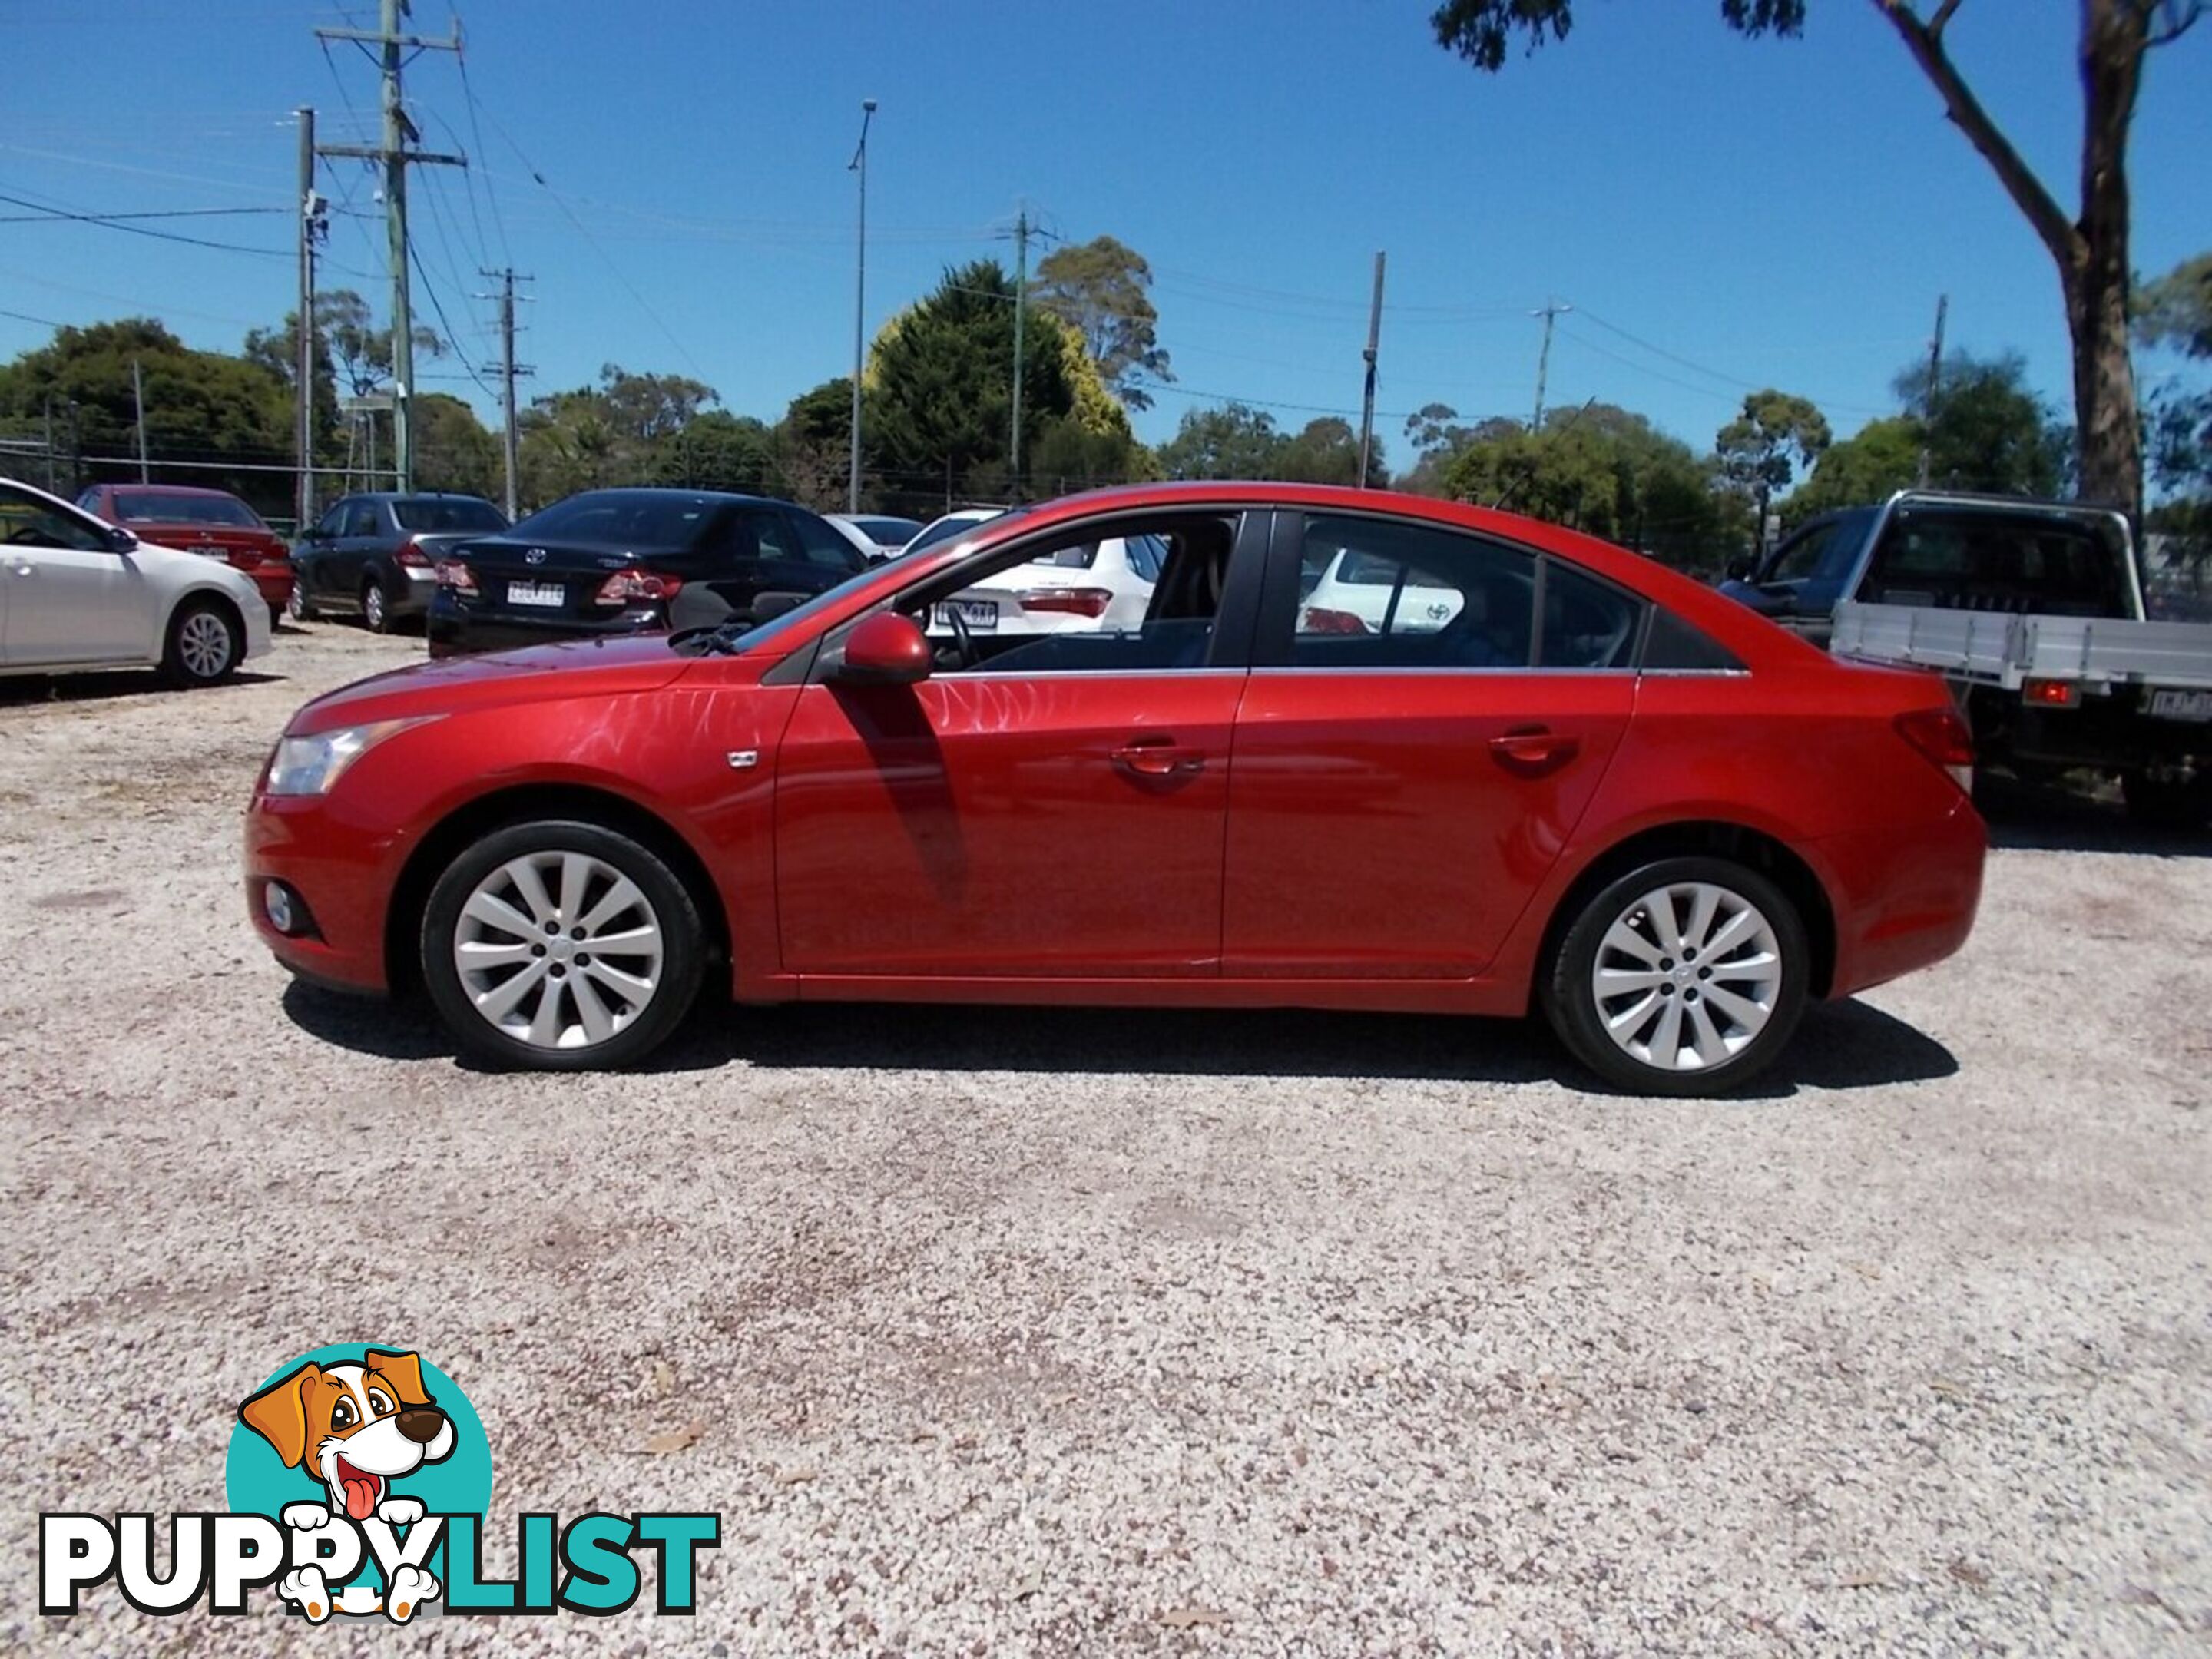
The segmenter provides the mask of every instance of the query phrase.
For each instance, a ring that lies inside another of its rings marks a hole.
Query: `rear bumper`
[[[289,601],[293,582],[293,571],[289,562],[280,564],[265,562],[242,572],[252,581],[264,603],[272,610],[282,610]]]
[[[627,610],[605,619],[585,619],[556,615],[539,616],[458,600],[449,588],[436,587],[425,613],[429,655],[437,658],[547,644],[563,640],[601,637],[624,638],[666,631],[665,608],[661,604]]]
[[[439,590],[434,570],[398,567],[398,580],[386,582],[387,614],[396,617],[423,617],[428,614]]]
[[[1959,951],[1971,933],[1978,907],[1988,842],[1985,825],[1963,793],[1950,811],[1934,823],[1919,829],[1858,831],[1814,843],[1820,862],[1826,866],[1837,925],[1836,957],[1830,995],[1840,999],[1940,961]]]

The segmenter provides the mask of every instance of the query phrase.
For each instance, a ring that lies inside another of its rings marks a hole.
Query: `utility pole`
[[[322,225],[322,203],[315,190],[315,111],[304,106],[295,112],[299,120],[299,285],[298,319],[295,332],[295,445],[298,471],[295,482],[295,517],[297,532],[304,533],[314,516],[315,505],[313,447],[313,380],[317,331],[314,322],[315,276],[315,242]]]
[[[505,511],[510,523],[518,517],[519,440],[516,415],[515,380],[532,372],[527,367],[518,364],[514,356],[516,282],[534,280],[528,276],[519,277],[511,268],[498,271],[484,270],[479,274],[501,279],[501,326],[503,346],[502,377],[503,441],[505,467]]]
[[[459,53],[462,44],[458,30],[449,40],[401,33],[401,25],[410,13],[412,0],[381,0],[381,28],[376,32],[319,27],[315,33],[323,40],[342,40],[380,46],[382,83],[383,141],[380,147],[332,146],[319,150],[322,155],[380,161],[383,168],[392,289],[393,416],[394,465],[398,489],[412,489],[414,454],[411,405],[414,387],[409,243],[406,210],[406,169],[410,164],[466,166],[465,157],[430,153],[411,148],[422,137],[404,109],[401,75],[405,51],[444,50]]]
[[[1571,312],[1573,307],[1549,299],[1546,307],[1528,313],[1544,319],[1544,331],[1538,368],[1534,410],[1531,428],[1532,434],[1540,430],[1543,415],[1547,377],[1548,358],[1555,319],[1558,315]]]
[[[1368,483],[1376,386],[1380,327],[1383,300],[1386,253],[1378,250],[1375,255],[1373,289],[1367,344],[1363,354],[1365,367],[1358,486],[1364,489]]]
[[[143,382],[140,361],[134,356],[132,368],[137,438],[141,483],[149,482]]]
[[[1020,477],[1020,449],[1022,412],[1022,390],[1024,356],[1024,325],[1027,246],[1030,231],[1024,207],[1018,214],[1016,229],[1017,265],[1015,292],[1014,370],[1012,398],[1012,426],[1010,447],[1010,504],[1019,504],[1021,498]]]
[[[848,169],[858,173],[858,242],[856,264],[856,296],[854,335],[854,363],[851,388],[850,444],[848,512],[857,514],[860,509],[861,461],[862,392],[866,252],[867,137],[877,101],[869,98],[862,101],[863,123],[855,154]]]
[[[1939,295],[1934,335],[1931,342],[1928,386],[1923,415],[1923,438],[1920,453],[1917,483],[1924,489],[1929,483],[1932,461],[1932,434],[1940,386],[1942,356],[1948,315],[1948,294]]]

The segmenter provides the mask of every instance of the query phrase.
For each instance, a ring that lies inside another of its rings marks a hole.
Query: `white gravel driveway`
[[[702,1015],[653,1071],[627,1077],[492,1076],[458,1066],[424,1016],[291,988],[243,921],[236,823],[253,774],[289,709],[312,693],[421,651],[331,623],[283,631],[264,680],[185,696],[136,678],[0,689],[0,1178],[9,1243],[0,1322],[0,1649],[88,1652],[1181,1653],[2186,1653],[2212,1646],[2212,840],[2142,844],[2091,805],[2024,802],[1993,862],[1980,931],[1954,963],[1808,1018],[1793,1070],[1756,1098],[1650,1103],[1587,1092],[1545,1037],[1518,1026],[1378,1018],[844,1008]],[[32,1586],[40,1510],[216,1510],[234,1407],[274,1365],[328,1340],[410,1343],[463,1384],[489,1426],[497,1473],[487,1568],[502,1570],[520,1510],[719,1509],[696,1620],[430,1620],[395,1635],[306,1630],[261,1595],[247,1620],[145,1618],[103,1586],[75,1620],[40,1621]],[[648,1438],[694,1425],[696,1444],[649,1454]]]

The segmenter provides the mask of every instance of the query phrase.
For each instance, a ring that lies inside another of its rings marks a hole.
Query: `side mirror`
[[[1749,582],[1756,574],[1756,567],[1753,562],[1747,557],[1739,556],[1729,561],[1726,568],[1726,574],[1729,579],[1741,582]]]
[[[128,554],[137,550],[141,543],[136,533],[125,527],[116,526],[109,529],[106,533],[107,544],[112,550],[118,554]]]
[[[933,654],[922,631],[911,617],[892,611],[882,611],[864,618],[845,639],[842,658],[830,678],[843,684],[911,684],[928,678],[933,665]]]

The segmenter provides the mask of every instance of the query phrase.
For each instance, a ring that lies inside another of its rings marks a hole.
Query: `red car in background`
[[[219,557],[250,577],[269,609],[272,623],[283,611],[291,593],[292,571],[288,545],[247,503],[228,491],[190,486],[144,483],[101,483],[82,491],[76,504],[109,522],[129,528],[143,540],[165,547]]]
[[[309,702],[292,720],[256,787],[245,825],[247,900],[255,927],[282,963],[309,980],[371,993],[419,984],[465,1050],[501,1064],[572,1069],[635,1061],[671,1033],[711,972],[739,1003],[864,1000],[1393,1010],[1433,1015],[1546,1016],[1576,1057],[1620,1087],[1702,1094],[1738,1086],[1781,1054],[1808,998],[1843,998],[1956,951],[1978,908],[1986,836],[1969,798],[1970,739],[1938,678],[1840,664],[1731,600],[1634,555],[1553,526],[1437,500],[1313,486],[1227,483],[1144,486],[1067,498],[997,517],[967,537],[870,568],[774,619],[460,658],[384,674]],[[1164,550],[1141,624],[1002,637],[981,607],[949,602],[1024,564],[1109,538],[1142,537]],[[1317,605],[1311,573],[1327,568],[1354,599]]]

